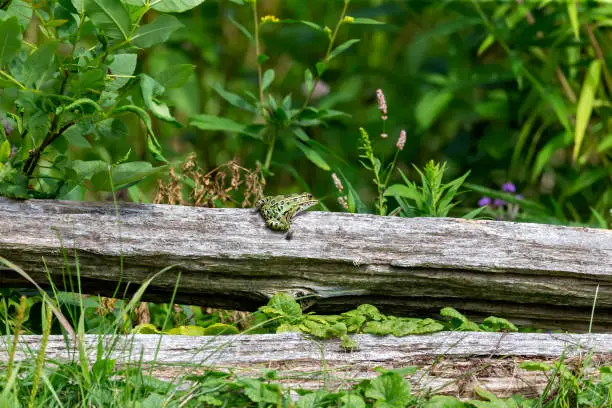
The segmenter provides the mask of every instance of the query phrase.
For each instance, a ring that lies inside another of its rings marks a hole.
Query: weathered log
[[[342,311],[362,303],[373,303],[391,314],[436,316],[442,306],[452,306],[476,318],[494,314],[525,324],[587,330],[596,289],[599,285],[593,327],[598,330],[612,330],[612,231],[535,224],[441,218],[404,218],[309,211],[293,220],[293,239],[267,229],[260,215],[249,209],[215,209],[162,205],[94,203],[40,200],[18,201],[0,198],[0,255],[20,266],[41,284],[47,281],[43,258],[56,284],[63,286],[66,255],[73,276],[76,254],[80,265],[81,286],[84,293],[113,294],[118,282],[129,283],[132,291],[155,272],[172,265],[172,269],[157,277],[147,291],[148,299],[168,301],[180,275],[176,302],[249,310],[265,303],[272,294],[281,291],[304,297],[313,310],[329,312]],[[0,285],[25,285],[21,276],[0,265]]]
[[[89,362],[95,361],[98,350],[104,350],[103,358],[115,359],[118,365],[140,362],[146,366],[153,364],[155,377],[168,380],[191,373],[200,373],[206,369],[230,369],[238,375],[260,376],[262,369],[276,369],[281,380],[287,387],[314,389],[325,386],[329,389],[346,388],[362,379],[376,377],[375,367],[396,368],[416,366],[417,372],[407,376],[416,391],[431,391],[463,397],[473,397],[475,386],[485,388],[501,397],[519,393],[528,397],[540,394],[549,380],[545,373],[522,370],[518,365],[524,361],[558,361],[563,354],[563,363],[571,367],[591,368],[582,374],[594,375],[598,364],[612,364],[612,335],[606,334],[580,335],[572,334],[445,332],[428,335],[403,337],[360,335],[352,337],[359,343],[359,350],[351,352],[342,351],[339,340],[315,341],[295,332],[272,335],[241,335],[220,337],[198,336],[163,336],[153,335],[109,336],[85,335],[84,342]],[[46,351],[47,358],[58,361],[79,361],[77,345],[68,348],[63,336],[50,336]],[[41,336],[20,336],[15,357],[17,361],[31,360],[40,347]],[[0,336],[0,362],[8,359],[8,348],[13,336]],[[587,357],[591,363],[583,365]],[[96,347],[101,340],[103,347]]]

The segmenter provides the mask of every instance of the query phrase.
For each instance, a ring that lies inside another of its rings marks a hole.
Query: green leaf
[[[196,7],[206,0],[160,0],[156,2],[152,2],[152,8],[160,12],[167,13],[181,13],[192,9]]]
[[[18,79],[25,85],[28,87],[38,89],[41,83],[48,79],[47,74],[49,70],[54,68],[53,63],[56,50],[56,44],[52,43],[42,44],[34,53],[29,56],[23,67],[23,71]]]
[[[453,94],[451,91],[443,90],[433,90],[435,91],[430,91],[423,95],[423,96],[418,103],[415,109],[415,115],[418,126],[421,131],[429,129],[432,124],[453,99]]]
[[[366,408],[366,404],[362,397],[355,393],[349,393],[342,396],[339,400],[340,404],[340,408]]]
[[[221,97],[234,106],[247,111],[255,113],[257,108],[240,96],[231,92],[225,90],[215,83],[212,87]]]
[[[581,172],[578,177],[572,180],[571,184],[563,190],[559,200],[563,200],[568,197],[572,196],[589,187],[599,181],[599,180],[608,176],[609,170],[604,167],[602,168],[597,168],[592,170]]]
[[[227,17],[232,24],[252,43],[254,43],[254,38],[250,32],[241,24],[237,21],[235,19],[231,14],[227,14]]]
[[[1,22],[0,23],[0,66],[6,66],[12,59],[20,48],[21,46],[21,41],[22,37],[21,30],[17,17],[12,17]]]
[[[403,408],[409,405],[416,400],[411,393],[409,383],[397,373],[390,372],[382,375],[380,375],[371,381],[370,386],[365,392],[365,396],[376,400],[376,407]]]
[[[22,0],[12,0],[6,10],[4,16],[0,10],[0,17],[2,20],[6,20],[11,17],[17,17],[22,30],[25,30],[28,26],[32,17],[33,13],[33,7],[28,3]]]
[[[130,17],[123,4],[120,0],[84,0],[85,12],[90,18],[95,26],[102,31],[108,37],[114,39],[120,39],[127,40],[131,24]]]
[[[314,85],[313,75],[311,71],[307,68],[304,73],[304,79],[307,93],[310,94],[311,91]]]
[[[124,54],[115,54],[113,62],[109,64],[108,68],[110,71],[110,75],[117,75],[110,81],[106,81],[105,85],[105,89],[111,91],[118,90],[127,84],[135,70],[137,62],[137,54],[133,53],[126,53]]]
[[[423,408],[467,408],[467,405],[463,402],[454,397],[448,396],[438,395],[434,395],[424,404]]]
[[[394,184],[385,189],[384,196],[393,196],[398,195],[398,196],[410,199],[417,201],[421,199],[421,195],[418,190],[414,184],[408,185]]]
[[[203,130],[225,131],[229,132],[240,133],[259,139],[262,139],[258,134],[250,132],[247,126],[238,123],[228,118],[219,117],[212,115],[202,114],[192,116],[189,124]]]
[[[578,157],[584,138],[586,129],[591,117],[593,102],[599,83],[601,68],[601,62],[595,58],[591,63],[586,74],[586,76],[582,86],[580,97],[578,102],[576,116],[576,122],[574,138],[573,160],[576,161]]]
[[[161,146],[157,140],[154,133],[152,129],[151,119],[144,109],[134,105],[124,105],[114,110],[113,113],[117,114],[125,112],[130,112],[138,115],[141,120],[145,125],[147,130],[147,145],[148,149],[158,161],[168,162],[163,155]]]
[[[313,164],[325,171],[331,170],[329,165],[318,152],[308,146],[307,145],[296,140],[296,144],[297,146]]]
[[[149,109],[154,116],[158,118],[179,127],[182,125],[171,115],[169,108],[166,104],[157,101],[156,97],[163,94],[165,90],[163,86],[161,85],[151,77],[145,74],[139,74],[141,93],[145,106]]]
[[[9,155],[10,157],[11,148],[10,144],[8,140],[4,140],[0,146],[0,163],[5,163],[8,161]]]
[[[205,332],[205,328],[198,326],[190,325],[188,326],[180,326],[172,328],[167,330],[163,332],[170,335],[174,335],[197,336],[202,336]]]
[[[580,39],[580,29],[579,24],[577,4],[578,0],[568,0],[567,6],[568,10],[568,13],[572,28],[574,32],[575,39],[578,40]]]
[[[264,72],[262,82],[262,89],[265,91],[272,83],[274,79],[275,75],[275,73],[273,69],[269,69]]]
[[[232,335],[239,334],[239,330],[235,326],[227,324],[221,323],[215,323],[205,328],[203,335]]]
[[[126,188],[137,183],[150,176],[158,174],[168,166],[153,167],[151,163],[141,161],[139,162],[133,162],[123,163],[111,168],[110,169],[112,176],[112,184],[109,178],[109,168],[105,169],[95,174],[91,178],[91,185],[94,191],[111,191]]]
[[[527,361],[520,364],[520,368],[529,371],[537,371],[546,372],[552,370],[553,370],[553,366],[547,363],[543,362],[533,362]]]
[[[374,25],[383,25],[386,23],[369,18],[354,18],[354,20],[349,24]]]
[[[171,15],[162,14],[149,24],[141,26],[137,29],[131,39],[131,43],[136,46],[142,48],[149,48],[154,45],[166,42],[174,31],[185,26],[175,17]]]
[[[107,171],[108,165],[106,162],[99,160],[88,161],[74,160],[71,164],[72,169],[76,172],[76,181],[88,180],[95,174],[103,171]]]
[[[176,65],[171,65],[170,67],[158,74],[156,80],[166,89],[171,89],[183,87],[188,81],[192,75],[195,69],[195,65],[189,64],[178,64]]]
[[[326,60],[326,62],[328,62],[342,53],[349,49],[352,45],[357,43],[361,41],[358,39],[351,39],[339,45],[331,52]]]
[[[80,148],[90,148],[92,147],[88,140],[83,136],[82,132],[85,125],[81,125],[82,121],[72,126],[62,133],[62,135],[68,142],[72,146]]]
[[[463,216],[460,218],[467,219],[473,219],[476,217],[483,211],[488,207],[486,206],[482,206],[475,209],[474,209]]]

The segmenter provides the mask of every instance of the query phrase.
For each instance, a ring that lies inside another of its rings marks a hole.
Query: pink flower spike
[[[382,119],[385,120],[387,119],[387,106],[385,97],[382,90],[377,88],[376,92],[378,103],[378,108],[382,115]]]
[[[343,186],[341,181],[335,173],[332,173],[332,178],[336,187],[340,193],[341,192],[343,191]]]
[[[406,134],[405,130],[401,130],[400,135],[397,141],[396,146],[400,151],[403,150],[406,140]]]

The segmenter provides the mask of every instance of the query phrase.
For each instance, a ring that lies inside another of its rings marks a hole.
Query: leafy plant
[[[146,177],[159,173],[163,166],[154,167],[147,161],[127,161],[132,154],[131,149],[119,150],[113,147],[130,133],[128,118],[137,118],[146,130],[146,147],[155,162],[167,163],[152,126],[151,116],[176,126],[181,125],[171,114],[168,106],[160,99],[166,90],[182,86],[186,82],[176,77],[176,66],[154,78],[146,74],[135,74],[139,51],[167,41],[172,33],[183,26],[176,17],[166,13],[176,13],[196,6],[204,0],[181,2],[168,1],[156,3],[114,0],[58,1],[35,5],[19,0],[6,2],[0,17],[0,37],[3,47],[0,53],[0,107],[12,121],[11,126],[6,126],[4,115],[0,141],[0,194],[18,197],[48,197],[68,199],[83,199],[86,190],[103,191],[129,187]],[[94,145],[103,160],[72,160],[68,154],[71,149],[89,149]],[[26,29],[34,17],[40,36],[37,42]],[[155,20],[145,24],[142,19],[152,11],[159,14]],[[194,66],[180,66],[180,70],[190,73]]]

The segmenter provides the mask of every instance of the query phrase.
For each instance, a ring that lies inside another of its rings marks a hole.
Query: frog
[[[291,239],[292,234],[290,230],[292,217],[319,203],[310,193],[296,193],[287,195],[267,196],[259,200],[255,203],[255,207],[262,215],[265,218],[267,227],[275,231],[288,232],[287,238]]]

